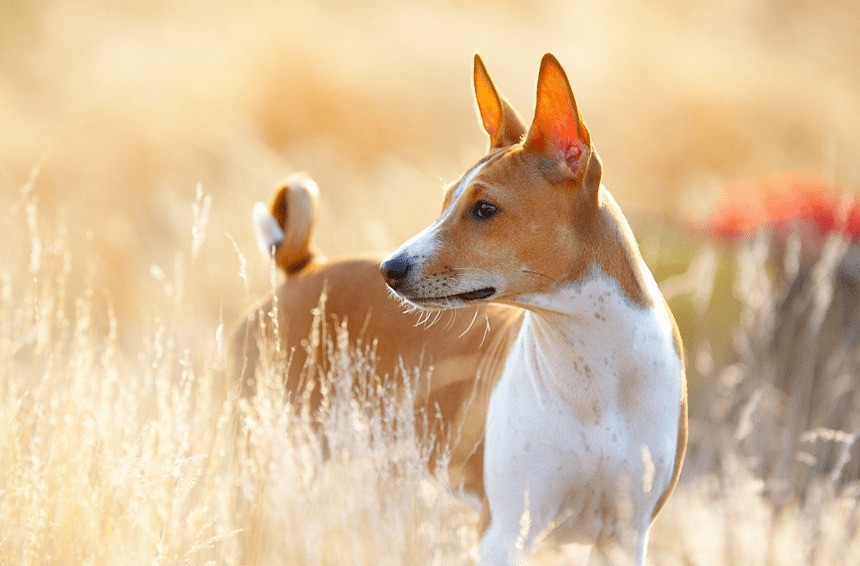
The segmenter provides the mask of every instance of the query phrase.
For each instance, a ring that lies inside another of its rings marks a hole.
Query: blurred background
[[[527,120],[532,116],[537,68],[544,52],[553,52],[563,64],[604,165],[604,181],[629,217],[645,255],[679,322],[687,353],[691,400],[691,438],[680,489],[657,524],[651,545],[658,564],[853,564],[860,555],[860,381],[860,3],[854,0],[619,1],[608,3],[550,0],[513,4],[476,0],[424,3],[395,1],[337,2],[157,0],[0,0],[0,393],[0,468],[0,494],[1,526],[26,524],[34,564],[51,552],[77,563],[98,551],[115,563],[118,548],[140,542],[138,512],[125,513],[129,488],[152,515],[141,523],[155,533],[187,532],[187,506],[212,500],[206,493],[223,469],[214,457],[202,497],[189,503],[175,495],[173,460],[212,451],[200,439],[213,430],[208,415],[218,410],[204,379],[196,391],[185,387],[192,366],[218,370],[222,330],[271,287],[269,267],[254,244],[250,213],[288,172],[306,170],[322,188],[316,242],[328,256],[394,248],[436,218],[443,188],[481,157],[488,143],[475,115],[471,83],[472,53],[480,51],[497,86]],[[174,502],[176,528],[168,528],[151,486],[136,487],[147,476],[165,478],[162,496]],[[231,541],[246,517],[227,504],[215,532]],[[133,451],[154,417],[162,419],[150,461]],[[197,403],[199,423],[185,412],[160,398],[181,390]],[[26,563],[12,539],[0,539],[0,562]],[[266,500],[292,512],[280,494],[249,498],[252,516]],[[279,453],[280,428],[260,442],[262,456]],[[97,470],[127,470],[129,478],[105,483]],[[193,534],[174,542],[179,557],[198,543]],[[91,538],[67,536],[56,524],[93,531]],[[285,522],[261,520],[280,542]],[[295,530],[296,541],[317,540],[313,533]],[[76,450],[82,439],[101,450]],[[323,490],[321,502],[341,501]],[[238,552],[235,562],[254,563]]]
[[[175,253],[188,247],[196,185],[213,198],[208,242],[195,267],[205,289],[196,295],[203,323],[233,317],[247,304],[238,275],[240,265],[231,238],[249,259],[253,289],[262,292],[268,287],[265,263],[256,255],[249,218],[253,201],[267,199],[277,180],[295,169],[307,170],[320,184],[323,199],[316,241],[330,256],[369,249],[389,250],[430,221],[439,212],[440,188],[480,157],[487,143],[475,117],[471,87],[471,55],[480,50],[496,83],[527,120],[532,114],[536,74],[541,54],[553,51],[564,65],[605,166],[605,181],[634,224],[695,219],[710,213],[719,188],[728,181],[794,170],[846,188],[860,185],[860,4],[849,0],[812,1],[738,0],[716,3],[680,1],[598,3],[547,1],[501,6],[496,2],[232,2],[4,0],[0,5],[0,203],[4,238],[26,258],[30,246],[13,244],[22,227],[13,212],[22,186],[31,183],[43,223],[65,222],[72,255],[86,250],[91,260],[86,268],[97,285],[109,285],[120,319],[135,321],[162,291],[150,275],[151,266],[171,267]]]

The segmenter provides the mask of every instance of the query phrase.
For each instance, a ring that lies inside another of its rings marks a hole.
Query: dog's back
[[[324,332],[331,337],[343,323],[353,344],[371,347],[377,358],[377,375],[401,376],[400,370],[419,368],[430,377],[421,377],[415,404],[429,408],[429,415],[441,414],[444,435],[452,439],[452,453],[448,473],[451,484],[480,496],[483,491],[482,469],[484,424],[489,395],[497,380],[522,316],[516,309],[486,305],[467,312],[448,312],[421,324],[418,314],[405,314],[403,305],[391,297],[379,272],[379,257],[360,257],[328,261],[320,255],[310,241],[315,219],[317,190],[312,180],[305,175],[292,175],[275,192],[269,207],[258,205],[253,214],[261,247],[272,251],[274,260],[287,279],[275,294],[250,310],[235,333],[231,365],[246,395],[254,393],[257,368],[266,366],[276,354],[275,346],[292,358],[284,382],[289,393],[303,391],[304,379],[313,378],[319,373],[302,371],[307,363],[326,366],[325,343],[310,348],[308,339],[319,307],[324,305]],[[307,398],[313,410],[321,401],[320,387],[314,387]]]

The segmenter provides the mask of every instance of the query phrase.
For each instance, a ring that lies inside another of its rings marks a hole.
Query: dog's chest
[[[565,304],[566,315],[528,315],[491,400],[487,423],[486,476],[488,490],[530,491],[529,511],[537,523],[565,523],[573,539],[594,537],[620,504],[644,508],[653,504],[668,483],[674,461],[680,393],[680,363],[672,351],[670,330],[654,309],[642,309],[626,302],[618,289],[599,278],[568,290],[552,301]],[[630,501],[614,502],[621,495]]]

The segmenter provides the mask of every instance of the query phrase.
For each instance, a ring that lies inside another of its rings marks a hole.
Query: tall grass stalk
[[[153,267],[153,277],[164,286],[164,302],[153,307],[148,330],[142,333],[138,351],[127,356],[118,349],[117,334],[120,323],[112,314],[109,295],[88,285],[79,297],[67,296],[72,269],[61,228],[52,233],[38,222],[35,203],[25,194],[24,208],[31,241],[26,284],[15,286],[11,272],[3,270],[0,314],[0,564],[91,563],[346,564],[465,563],[474,542],[474,515],[440,489],[428,470],[429,444],[417,436],[408,386],[400,391],[393,380],[378,379],[371,353],[352,349],[344,329],[335,336],[319,336],[324,308],[318,312],[316,340],[328,341],[326,370],[316,377],[323,384],[324,404],[319,415],[304,410],[300,399],[285,396],[279,380],[290,360],[286,355],[258,371],[259,387],[252,398],[241,398],[224,382],[223,326],[186,336],[195,255],[205,238],[207,200],[198,194],[190,255],[178,256],[171,275]],[[422,377],[416,373],[399,382],[409,384]]]
[[[404,367],[400,376],[378,376],[372,348],[355,348],[343,328],[328,336],[324,297],[307,345],[325,344],[325,358],[307,366],[306,388],[319,387],[324,399],[318,411],[303,403],[308,390],[286,393],[280,382],[291,356],[285,351],[257,371],[257,386],[252,396],[242,396],[224,369],[224,327],[194,328],[195,257],[205,242],[209,203],[198,191],[191,242],[169,270],[153,268],[153,278],[163,287],[163,301],[152,306],[148,327],[138,332],[138,349],[121,349],[117,336],[124,329],[111,308],[111,293],[86,280],[78,293],[76,266],[65,247],[65,229],[43,225],[32,196],[25,190],[16,213],[29,236],[29,254],[0,267],[0,564],[117,564],[469,564],[474,558],[476,513],[456,500],[428,468],[434,439],[422,436],[411,394],[428,375]],[[854,455],[811,461],[793,451],[814,442],[837,448],[852,443],[857,430],[811,419],[822,410],[800,410],[793,396],[802,387],[812,388],[813,408],[842,407],[833,403],[858,392],[856,380],[839,380],[858,348],[835,322],[833,341],[824,336],[840,286],[829,255],[812,274],[816,296],[779,285],[763,265],[764,243],[740,253],[738,288],[744,311],[736,331],[737,359],[727,366],[711,368],[712,396],[707,410],[693,415],[690,454],[682,483],[653,529],[650,557],[653,564],[851,564],[860,561],[857,488]],[[820,317],[800,317],[808,331],[797,338],[816,342],[815,364],[797,364],[790,390],[778,379],[783,329],[789,297],[800,297]],[[564,563],[576,554],[566,551],[542,553],[538,563]],[[823,375],[809,367],[834,368],[835,381],[809,384],[802,381]],[[856,416],[856,404],[827,414]],[[691,363],[704,367],[696,354]]]

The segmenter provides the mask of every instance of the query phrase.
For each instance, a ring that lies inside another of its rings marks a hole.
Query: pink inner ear
[[[582,145],[577,144],[575,145],[568,146],[565,152],[565,159],[570,167],[574,166],[583,153],[583,149]]]

